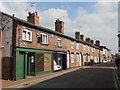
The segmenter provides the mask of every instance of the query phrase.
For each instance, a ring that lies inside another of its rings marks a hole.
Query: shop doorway
[[[29,54],[28,52],[27,63],[27,76],[32,75],[34,75],[35,71],[35,53],[30,52]]]

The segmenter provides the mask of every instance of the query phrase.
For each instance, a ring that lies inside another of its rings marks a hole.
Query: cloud
[[[118,51],[118,47],[117,43],[118,39],[117,37],[118,27],[117,19],[118,21],[117,10],[117,2],[98,2],[92,7],[93,9],[93,13],[88,13],[88,11],[83,8],[82,7],[78,9],[77,14],[77,15],[74,20],[71,20],[68,16],[68,12],[66,9],[62,9],[63,6],[61,6],[61,9],[50,8],[47,10],[43,11],[39,11],[40,21],[40,25],[51,29],[54,30],[55,30],[55,22],[57,18],[60,18],[60,20],[64,21],[64,27],[65,34],[70,36],[73,37],[74,37],[75,34],[74,34],[76,30],[79,31],[80,31],[80,33],[85,35],[85,37],[89,37],[94,40],[100,39],[102,45],[105,45],[112,50],[112,53],[116,53]],[[25,2],[16,2],[14,3],[0,2],[0,9],[5,12],[12,15],[14,12],[16,16],[25,20],[26,20],[27,14],[26,10],[27,6],[27,3]]]
[[[15,14],[16,17],[26,20],[27,14],[26,10],[27,6],[26,8],[27,4],[26,2],[0,2],[0,10],[11,15],[14,14]]]
[[[98,39],[100,40],[102,45],[105,45],[112,50],[113,53],[115,53],[119,50],[117,49],[118,47],[117,42],[118,42],[117,38],[118,26],[117,19],[118,21],[117,5],[117,3],[110,2],[104,3],[106,2],[99,2],[95,4],[94,8],[94,12],[92,13],[87,13],[87,11],[83,9],[79,9],[78,11],[78,15],[74,21],[74,22],[81,24],[82,27],[80,31],[84,33],[86,35],[84,36],[89,36],[89,37],[94,39],[94,40]]]
[[[69,17],[68,16],[67,10],[59,9],[51,8],[45,11],[41,11],[39,12],[40,20],[40,25],[42,25],[49,28],[54,30],[55,24],[54,22],[57,21],[55,20],[59,18],[62,19],[65,17]]]
[[[94,8],[94,12],[92,13],[88,13],[86,9],[80,8],[78,9],[76,18],[73,20],[72,20],[68,17],[68,13],[67,10],[61,9],[59,9],[51,8],[45,11],[41,11],[39,12],[40,18],[40,25],[42,25],[49,28],[54,30],[55,25],[54,21],[58,18],[61,18],[62,22],[63,20],[65,24],[64,26],[65,28],[65,34],[70,36],[73,37],[74,37],[75,30],[76,31],[81,31],[79,32],[85,35],[85,37],[89,37],[94,40],[100,39],[99,40],[101,41],[101,45],[105,45],[112,50],[113,53],[116,53],[117,51],[117,30],[118,32],[117,25],[117,20],[118,18],[116,8],[117,10],[117,3],[107,2],[108,3],[102,2],[98,2],[93,6]],[[61,17],[65,16],[62,19]]]

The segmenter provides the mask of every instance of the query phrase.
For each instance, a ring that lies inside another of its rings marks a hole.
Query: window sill
[[[58,48],[62,48],[62,46],[58,46]]]
[[[32,40],[28,41],[30,40],[21,40],[23,41],[32,43]]]
[[[39,43],[42,45],[44,45],[48,46],[48,44]]]

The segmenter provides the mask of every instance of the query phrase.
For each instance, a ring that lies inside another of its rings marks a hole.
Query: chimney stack
[[[86,42],[91,43],[90,38],[86,38]]]
[[[59,32],[63,34],[64,34],[64,22],[59,20],[58,18],[55,23],[55,31]]]
[[[96,45],[99,46],[100,46],[100,41],[98,40],[96,40]]]
[[[91,40],[91,44],[94,44],[94,40]]]
[[[27,21],[36,25],[39,25],[39,16],[37,16],[37,12],[32,12],[34,13],[29,12],[29,16],[27,17]]]
[[[83,42],[84,40],[84,35],[80,35],[80,38]]]
[[[80,40],[80,32],[77,32],[76,30],[75,35],[75,39]]]

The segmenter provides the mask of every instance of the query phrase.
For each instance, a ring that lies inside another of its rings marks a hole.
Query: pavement
[[[73,68],[66,70],[64,70],[56,72],[45,74],[46,75],[36,76],[30,77],[26,79],[22,79],[17,81],[1,80],[2,84],[2,88],[9,88],[7,89],[14,88],[37,88],[35,87],[40,88],[44,88],[44,85],[48,87],[49,88],[57,87],[57,88],[61,86],[59,86],[54,86],[54,83],[54,82],[58,82],[56,83],[55,84],[58,85],[61,81],[61,85],[64,89],[64,87],[70,88],[73,87],[72,88],[76,87],[81,88],[87,87],[88,88],[93,88],[94,86],[98,88],[102,87],[117,88],[119,87],[117,70],[115,68],[114,63],[109,63],[111,64],[105,63],[107,64],[96,64],[92,66],[84,66]],[[75,81],[74,82],[78,83],[83,83],[83,86],[82,84],[77,86],[72,85],[68,82],[72,82],[74,81],[70,81],[73,80],[77,80]],[[98,85],[94,85],[96,82],[92,82],[92,85],[91,83],[90,85],[91,82],[88,81],[92,80],[91,81],[95,79],[96,80],[98,79],[98,77],[99,75],[99,79],[98,81],[100,81],[102,82],[97,82],[98,84]],[[106,81],[102,81],[101,80],[103,80],[105,76],[107,77]],[[101,84],[101,83],[105,83],[104,82],[108,83],[108,85]],[[87,82],[88,83],[90,84],[87,84],[90,86],[85,86]],[[107,73],[105,75],[105,72],[109,72]],[[78,79],[78,75],[79,77],[81,79]],[[112,74],[113,69],[114,71],[113,73]],[[66,84],[70,84],[70,85],[66,85]],[[98,86],[100,84],[102,86]],[[69,87],[67,86],[71,86],[72,87]],[[117,71],[115,72],[115,69]],[[72,77],[71,79],[69,78]],[[48,85],[53,85],[51,86]],[[95,77],[96,75],[97,77]],[[51,81],[52,79],[53,81]],[[66,86],[64,86],[65,84]],[[101,72],[98,72],[99,71]],[[91,73],[93,74],[90,74]],[[77,78],[74,78],[75,77]],[[113,79],[110,79],[111,78]],[[51,83],[53,84],[50,84]]]
[[[96,89],[100,88],[109,89],[107,88],[112,89],[116,89],[117,83],[116,85],[113,72],[114,68],[114,63],[105,63],[103,64],[98,64],[91,66],[86,67],[86,66],[83,68],[75,70],[75,71],[64,74],[55,78],[52,78],[48,80],[41,82],[38,83],[27,87],[23,89],[24,90],[24,89],[35,88],[98,88]]]
[[[54,78],[67,73],[71,72],[84,67],[85,66],[80,66],[82,67],[78,67],[65,70],[54,72],[43,75],[37,76],[32,76],[25,79],[22,79],[17,81],[3,80],[4,79],[0,80],[1,83],[2,81],[2,88],[24,88],[29,86],[43,81],[48,80],[52,78]]]

